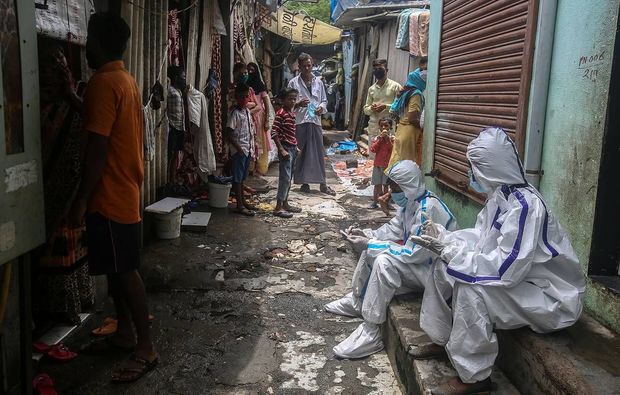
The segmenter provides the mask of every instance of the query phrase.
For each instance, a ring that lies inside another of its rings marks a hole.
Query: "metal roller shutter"
[[[521,156],[525,139],[525,131],[536,22],[537,0],[445,0],[444,4],[439,69],[434,161],[433,166],[440,182],[477,200],[481,200],[481,196],[474,193],[468,189],[466,149],[470,141],[475,138],[484,127],[498,126],[506,130],[515,141]]]

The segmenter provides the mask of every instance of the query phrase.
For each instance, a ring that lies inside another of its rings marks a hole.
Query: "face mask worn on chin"
[[[474,179],[473,174],[470,170],[469,179],[470,177],[470,182],[469,184],[473,190],[479,193],[484,194],[486,193],[485,189]]]
[[[373,73],[376,79],[379,80],[383,79],[386,75],[386,71],[383,69],[377,69],[376,71],[375,69]]]
[[[404,192],[392,192],[391,196],[393,201],[399,206],[403,208],[405,208],[406,207],[408,202],[408,198],[406,197]]]

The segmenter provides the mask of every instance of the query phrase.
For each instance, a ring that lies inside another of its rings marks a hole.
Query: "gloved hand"
[[[422,225],[422,235],[426,235],[434,238],[438,238],[441,232],[441,231],[440,227],[431,220],[426,220]]]
[[[357,253],[360,254],[368,248],[368,245],[369,239],[363,236],[352,235],[348,235],[347,239],[352,245],[353,250]]]
[[[446,247],[444,243],[438,240],[437,238],[426,235],[420,236],[410,236],[410,240],[422,247],[440,256],[443,252]]]
[[[362,229],[358,228],[354,226],[349,226],[351,227],[347,228],[346,232],[348,235],[352,235],[366,237],[366,236]]]

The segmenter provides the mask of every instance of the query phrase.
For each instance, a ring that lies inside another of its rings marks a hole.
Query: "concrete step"
[[[419,316],[421,301],[421,294],[409,294],[395,297],[390,305],[388,313],[388,319],[384,327],[384,341],[388,355],[398,377],[407,394],[430,394],[431,390],[449,378],[457,375],[446,357],[427,360],[415,360],[408,354],[408,350],[413,346],[430,342],[428,337],[419,326]],[[495,369],[492,376],[492,380],[496,385],[496,389],[490,393],[496,395],[519,395],[520,393],[499,369]]]
[[[497,331],[500,351],[496,364],[501,369],[496,369],[492,378],[498,385],[497,394],[512,394],[520,392],[524,394],[567,394],[582,395],[589,394],[620,395],[620,337],[614,332],[607,329],[587,314],[583,314],[578,323],[568,329],[545,335],[537,334],[526,328],[509,331]],[[455,375],[448,360],[415,361],[406,353],[410,346],[426,342],[430,340],[419,327],[419,315],[421,295],[407,295],[397,297],[390,306],[385,337],[386,348],[401,380],[408,392],[422,394],[446,376]]]
[[[587,314],[583,314],[579,321],[572,327],[550,334],[540,335],[526,328],[510,331],[498,331],[500,353],[496,362],[503,370],[514,384],[524,393],[567,394],[587,394],[620,395],[620,336],[604,326]]]

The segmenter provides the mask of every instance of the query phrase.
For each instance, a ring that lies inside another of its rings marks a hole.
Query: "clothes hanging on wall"
[[[193,147],[193,151],[199,173],[202,179],[206,181],[209,174],[213,173],[216,169],[216,163],[213,146],[208,117],[208,103],[204,94],[191,86],[188,92],[188,107],[190,122],[189,130],[193,137],[194,142]]]
[[[398,32],[396,40],[395,45],[397,49],[407,49],[409,45],[410,37],[410,29],[409,24],[410,16],[413,10],[407,9],[401,12],[398,18]]]
[[[213,88],[213,97],[211,101],[213,105],[212,109],[213,115],[213,128],[212,132],[213,142],[216,159],[220,162],[225,162],[227,159],[227,151],[224,146],[222,121],[223,123],[222,108],[222,95],[221,84],[219,83]],[[211,70],[213,71],[214,77],[218,82],[222,82],[221,55],[221,37],[219,33],[214,33],[212,36],[212,55]]]

